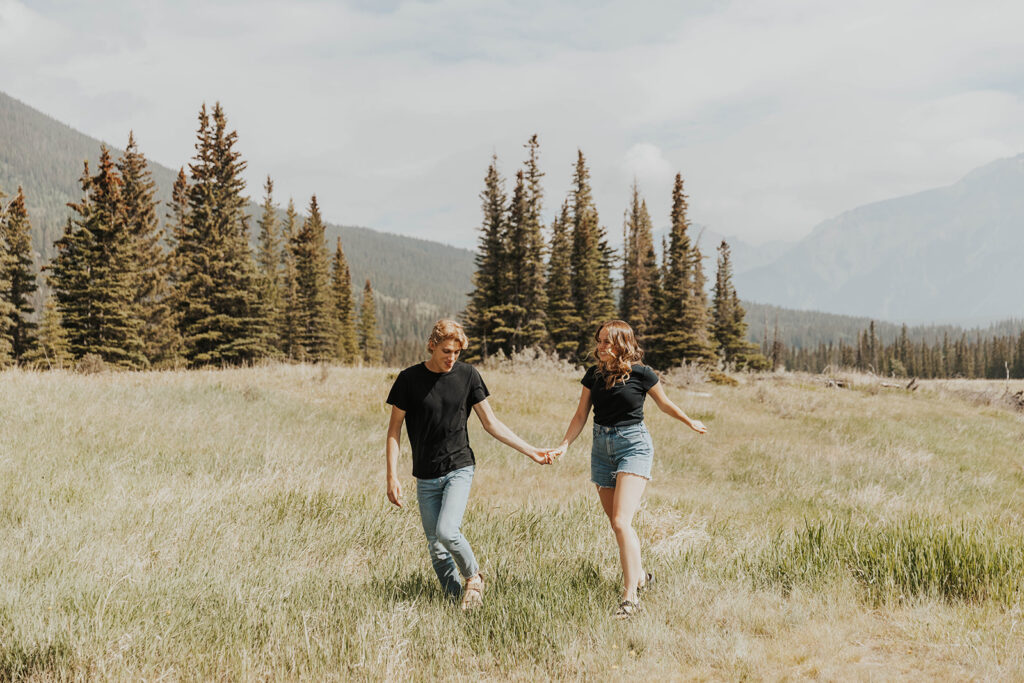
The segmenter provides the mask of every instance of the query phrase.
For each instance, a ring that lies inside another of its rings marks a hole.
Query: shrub
[[[94,374],[102,372],[106,369],[106,365],[101,355],[89,353],[82,357],[78,362],[76,366],[76,371],[83,374]]]
[[[706,383],[708,380],[708,371],[706,366],[697,363],[683,362],[681,365],[671,368],[661,375],[661,380],[672,386],[683,388]]]
[[[490,355],[482,364],[485,369],[520,372],[525,370],[573,374],[579,372],[578,366],[560,357],[555,352],[547,352],[537,347],[529,347],[519,350],[507,357],[502,350]]]
[[[720,371],[712,371],[708,373],[708,380],[714,384],[728,386],[738,386],[739,382],[734,378]]]
[[[790,538],[780,537],[761,560],[757,574],[769,583],[779,585],[787,591],[798,583],[813,583],[848,573],[859,583],[872,601],[901,600],[918,596],[942,597],[948,600],[977,601],[990,599],[1009,604],[1024,583],[1024,562],[1021,539],[1006,539],[977,524],[943,525],[921,518],[911,518],[880,527],[853,526],[847,521],[832,520],[807,523]]]

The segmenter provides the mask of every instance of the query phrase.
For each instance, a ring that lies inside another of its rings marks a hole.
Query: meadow
[[[711,430],[702,438],[648,406],[648,422],[656,447],[655,469],[637,523],[646,562],[659,578],[638,616],[624,623],[612,619],[620,581],[616,546],[589,479],[589,428],[558,464],[542,467],[487,437],[472,417],[470,434],[479,465],[464,528],[489,579],[483,608],[465,615],[444,600],[430,566],[416,508],[406,440],[401,468],[407,506],[394,509],[384,498],[385,397],[395,370],[274,365],[249,369],[154,373],[0,373],[0,680],[179,679],[431,680],[436,679],[1024,679],[1024,532],[1024,414],[1002,399],[1024,384],[926,382],[915,392],[885,386],[875,377],[849,375],[849,388],[828,387],[819,377],[795,374],[742,375],[738,387],[701,383],[666,387],[668,395]],[[483,371],[497,415],[531,443],[554,446],[579,399],[579,374],[521,365]]]

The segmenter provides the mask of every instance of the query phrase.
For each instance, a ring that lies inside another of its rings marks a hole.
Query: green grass
[[[442,594],[428,561],[406,449],[401,466],[406,508],[396,510],[384,498],[383,443],[389,409],[383,401],[394,370],[270,366],[256,369],[182,373],[80,375],[8,371],[0,380],[0,679],[319,679],[778,678],[1018,678],[1024,676],[1021,611],[1022,415],[930,385],[913,394],[883,390],[826,390],[806,377],[744,377],[740,387],[700,386],[701,397],[668,386],[668,394],[711,429],[701,438],[647,406],[656,449],[654,477],[636,521],[646,561],[660,577],[639,618],[624,624],[611,620],[620,584],[617,549],[589,479],[589,429],[555,467],[540,467],[484,435],[474,417],[470,432],[479,467],[463,527],[489,579],[482,610],[462,615]],[[579,396],[578,377],[526,368],[484,371],[497,415],[524,437],[543,446],[559,440]]]
[[[865,597],[875,604],[928,597],[975,602],[990,600],[1009,607],[1019,600],[1024,583],[1024,537],[1019,535],[1003,537],[987,525],[976,522],[962,522],[956,525],[942,524],[923,518],[910,518],[879,526],[856,525],[848,520],[810,521],[790,537],[780,536],[757,565],[750,567],[753,575],[789,591],[800,582],[822,588],[829,580],[846,575],[854,579],[864,591]]]

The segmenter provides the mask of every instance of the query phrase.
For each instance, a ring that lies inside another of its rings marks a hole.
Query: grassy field
[[[487,437],[471,420],[479,470],[463,527],[490,579],[482,610],[464,615],[443,600],[429,563],[417,513],[406,442],[402,468],[408,506],[394,510],[384,498],[383,446],[388,410],[384,401],[394,370],[274,366],[211,372],[83,375],[10,371],[0,374],[0,679],[434,679],[638,678],[658,679],[1024,679],[1024,533],[1024,416],[1002,400],[1006,384],[931,382],[914,392],[881,387],[875,378],[854,377],[852,389],[829,388],[811,376],[740,377],[740,386],[667,387],[669,395],[711,430],[701,438],[647,406],[656,449],[654,477],[637,522],[646,562],[660,577],[638,617],[626,623],[611,620],[620,582],[616,546],[589,479],[589,428],[559,464],[543,468]],[[498,416],[527,439],[546,446],[559,440],[578,398],[578,375],[521,370],[484,372]]]

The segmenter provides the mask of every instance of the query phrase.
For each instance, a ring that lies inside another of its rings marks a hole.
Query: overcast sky
[[[577,147],[588,157],[601,220],[613,236],[620,235],[631,182],[636,177],[659,229],[667,225],[672,177],[683,173],[695,222],[751,242],[800,238],[822,220],[861,204],[954,182],[974,167],[1024,151],[1024,2],[876,0],[848,2],[814,0],[622,2],[490,0],[303,2],[0,0],[0,90],[82,131],[123,147],[130,129],[149,158],[175,168],[189,161],[200,103],[222,102],[248,165],[248,194],[259,200],[263,176],[272,175],[281,202],[292,196],[302,208],[314,192],[327,219],[471,247],[475,244],[483,177],[493,152],[504,175],[512,177],[524,158],[523,144],[533,132],[540,136],[548,217],[556,211],[569,187]]]

